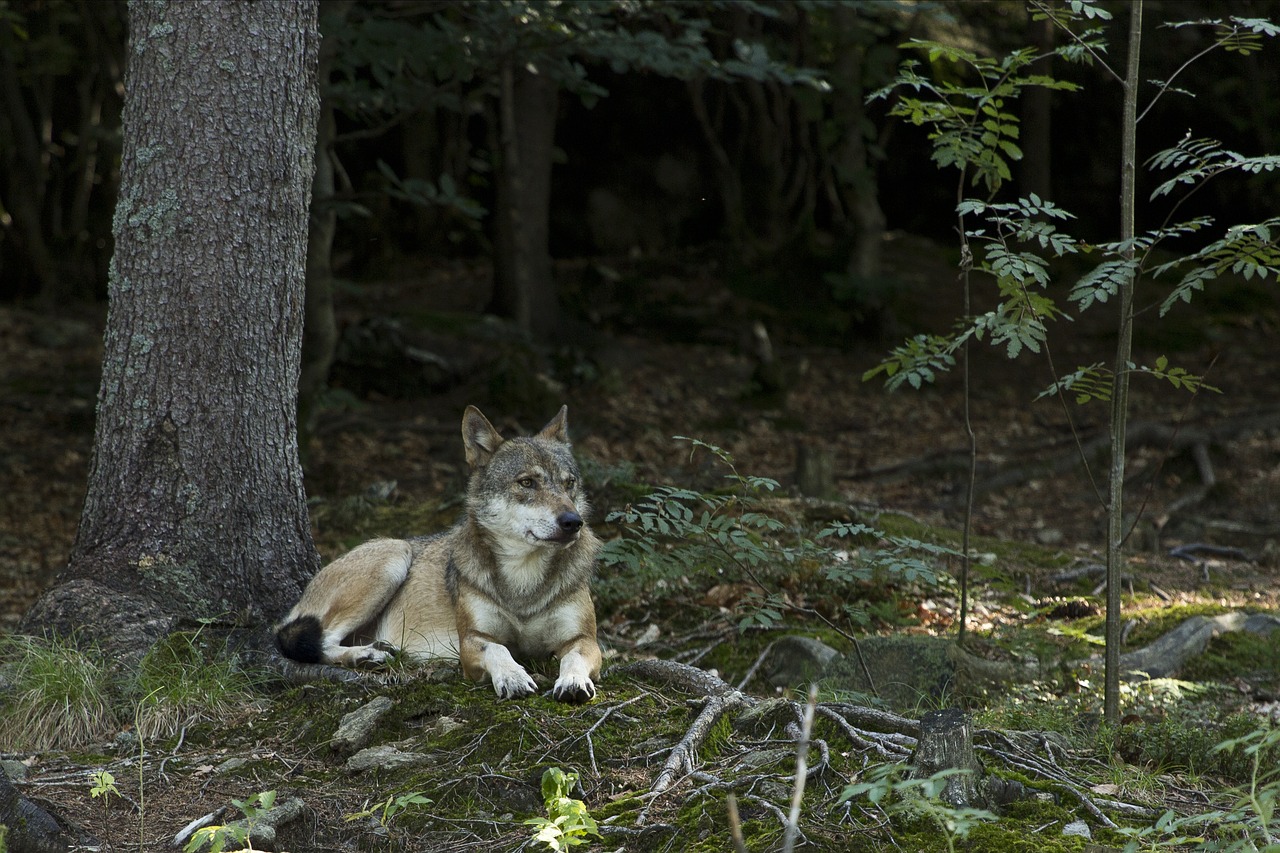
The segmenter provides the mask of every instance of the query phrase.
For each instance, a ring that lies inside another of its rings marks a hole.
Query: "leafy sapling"
[[[550,767],[543,774],[541,785],[547,816],[528,819],[524,823],[537,829],[532,840],[545,844],[548,849],[560,853],[564,853],[575,846],[589,843],[589,836],[601,837],[596,822],[589,814],[586,806],[582,801],[569,796],[579,777],[578,773],[571,771],[566,772],[558,767]]]
[[[116,786],[114,775],[105,769],[94,773],[90,776],[91,786],[89,790],[91,798],[97,799],[101,796],[105,809],[112,796],[121,797],[120,792]]]
[[[367,803],[363,810],[345,815],[345,821],[350,822],[367,818],[376,818],[380,826],[385,829],[390,827],[393,820],[398,816],[416,807],[430,804],[434,802],[419,791],[415,791],[400,795],[391,795],[386,800],[371,806]]]

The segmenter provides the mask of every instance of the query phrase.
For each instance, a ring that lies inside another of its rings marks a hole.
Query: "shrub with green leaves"
[[[727,489],[708,493],[675,486],[661,486],[644,498],[609,516],[608,521],[623,523],[629,534],[608,542],[601,557],[605,563],[627,570],[631,577],[652,582],[677,580],[708,586],[728,580],[753,584],[757,591],[749,596],[738,626],[769,626],[779,621],[789,604],[777,588],[778,579],[793,571],[819,573],[830,585],[832,600],[841,600],[841,610],[851,626],[865,625],[868,619],[865,601],[855,593],[855,585],[890,582],[936,586],[942,580],[932,561],[956,551],[907,537],[891,536],[864,523],[832,522],[814,533],[791,527],[768,511],[767,497],[779,489],[778,481],[739,473],[729,452],[697,439],[676,436],[696,450],[711,452],[727,469]]]
[[[884,764],[873,767],[866,772],[862,781],[846,785],[840,796],[840,802],[864,798],[870,804],[896,821],[924,820],[942,834],[950,851],[956,850],[956,841],[965,838],[974,827],[984,822],[995,820],[996,816],[989,811],[970,807],[953,807],[942,800],[941,796],[953,777],[970,772],[962,769],[946,769],[926,778],[914,778],[903,764]]]
[[[1139,113],[1144,1],[1131,0],[1125,66],[1112,68],[1102,26],[1114,16],[1095,0],[1029,1],[1032,20],[1047,20],[1066,42],[1040,57],[1030,47],[993,59],[959,47],[915,39],[907,46],[926,52],[930,62],[925,74],[914,59],[903,64],[895,81],[870,97],[895,99],[889,113],[929,130],[934,162],[941,168],[958,170],[956,209],[965,308],[949,333],[917,336],[896,348],[880,364],[864,373],[864,380],[883,374],[890,389],[906,384],[917,388],[960,362],[965,384],[964,430],[970,439],[970,472],[964,535],[967,543],[973,510],[977,443],[969,418],[969,343],[986,339],[1013,359],[1028,351],[1045,354],[1056,378],[1046,393],[1059,398],[1070,421],[1067,393],[1079,402],[1110,401],[1108,480],[1106,490],[1094,488],[1107,516],[1104,717],[1112,725],[1119,720],[1120,573],[1125,536],[1124,493],[1130,378],[1145,374],[1194,393],[1211,388],[1198,376],[1158,356],[1154,367],[1137,366],[1133,358],[1136,293],[1151,289],[1151,279],[1177,270],[1183,276],[1161,302],[1161,315],[1218,277],[1232,273],[1246,280],[1280,275],[1280,247],[1276,240],[1277,217],[1228,227],[1223,237],[1159,265],[1154,252],[1213,225],[1208,216],[1179,220],[1182,205],[1210,181],[1229,173],[1255,175],[1280,169],[1280,156],[1249,156],[1225,149],[1218,141],[1188,137],[1148,158],[1147,168],[1175,172],[1152,192],[1150,202],[1169,197],[1162,224],[1143,233],[1136,230],[1138,123],[1165,93],[1176,91],[1172,81],[1198,59],[1216,48],[1246,56],[1260,50],[1264,39],[1280,35],[1280,27],[1267,19],[1236,16],[1164,23],[1169,29],[1197,28],[1211,33],[1212,44],[1179,66],[1168,79],[1155,81],[1155,93]],[[1028,72],[1035,61],[1053,56],[1098,67],[1123,90],[1117,163],[1120,179],[1118,240],[1090,243],[1059,231],[1058,226],[1074,217],[1033,193],[1009,203],[994,200],[1010,176],[1009,161],[1020,159],[1018,120],[1009,102],[1030,86],[1074,91],[1075,85]],[[1049,355],[1047,322],[1067,315],[1050,291],[1054,260],[1091,254],[1098,262],[1072,285],[1066,297],[1080,311],[1113,300],[1118,310],[1114,355],[1109,369],[1098,361],[1061,376]],[[972,279],[975,274],[993,279],[998,293],[994,306],[985,311],[973,307]],[[968,562],[961,568],[963,634]]]
[[[350,822],[367,818],[375,818],[380,826],[388,829],[396,817],[414,808],[431,804],[433,801],[419,791],[413,791],[405,794],[388,796],[386,800],[372,805],[366,804],[365,808],[360,811],[345,815],[345,821]]]
[[[254,794],[245,800],[231,800],[232,805],[243,814],[243,819],[230,824],[202,827],[196,831],[183,849],[185,853],[221,853],[225,850],[254,850],[251,839],[254,822],[273,807],[276,797],[276,791],[272,790]]]
[[[1280,729],[1263,727],[1219,743],[1213,750],[1223,755],[1235,754],[1249,766],[1245,785],[1232,790],[1232,801],[1229,807],[1190,815],[1182,815],[1167,809],[1152,825],[1120,830],[1130,839],[1124,852],[1188,849],[1191,844],[1196,850],[1226,853],[1251,853],[1280,850],[1280,773],[1276,759],[1280,752]]]

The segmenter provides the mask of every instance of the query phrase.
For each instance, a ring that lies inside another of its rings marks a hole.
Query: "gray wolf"
[[[560,669],[552,693],[560,701],[582,703],[594,697],[601,664],[594,608],[589,590],[600,542],[586,524],[589,508],[567,434],[567,406],[534,436],[504,439],[477,407],[467,407],[462,420],[463,445],[470,470],[464,516],[447,532],[428,537],[372,540],[319,570],[275,632],[281,653],[300,662],[379,667],[399,652],[411,659],[458,658],[465,678],[491,682],[498,698],[522,698],[536,691],[536,683],[515,658],[559,657]]]

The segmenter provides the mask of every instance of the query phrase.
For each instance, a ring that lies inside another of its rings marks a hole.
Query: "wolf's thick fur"
[[[588,507],[567,437],[567,406],[535,436],[504,439],[474,405],[463,414],[462,433],[470,473],[465,516],[447,533],[405,540],[379,539],[364,543],[319,571],[275,633],[282,653],[300,662],[380,666],[398,650],[413,659],[458,658],[465,676],[477,681],[489,678],[499,698],[519,698],[533,693],[537,685],[515,658],[557,656],[562,663],[552,694],[561,701],[584,702],[593,698],[601,664],[594,609],[588,588],[600,543],[585,523]]]

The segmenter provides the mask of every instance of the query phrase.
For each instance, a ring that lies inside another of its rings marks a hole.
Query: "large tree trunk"
[[[317,4],[315,0],[155,3],[137,1],[129,4],[131,44],[127,74],[121,187],[114,225],[115,251],[108,283],[110,301],[93,457],[83,515],[68,567],[25,617],[22,630],[72,632],[103,644],[110,653],[129,655],[172,628],[178,619],[236,615],[255,620],[274,618],[291,605],[318,562],[309,526],[296,441],[295,400],[300,364],[308,206],[317,116]]]
[[[511,61],[503,67],[498,119],[501,150],[496,198],[495,247],[495,289],[492,308],[496,313],[514,319],[519,327],[538,339],[548,338],[560,324],[560,313],[548,246],[550,185],[559,85],[544,73],[533,73]]]

